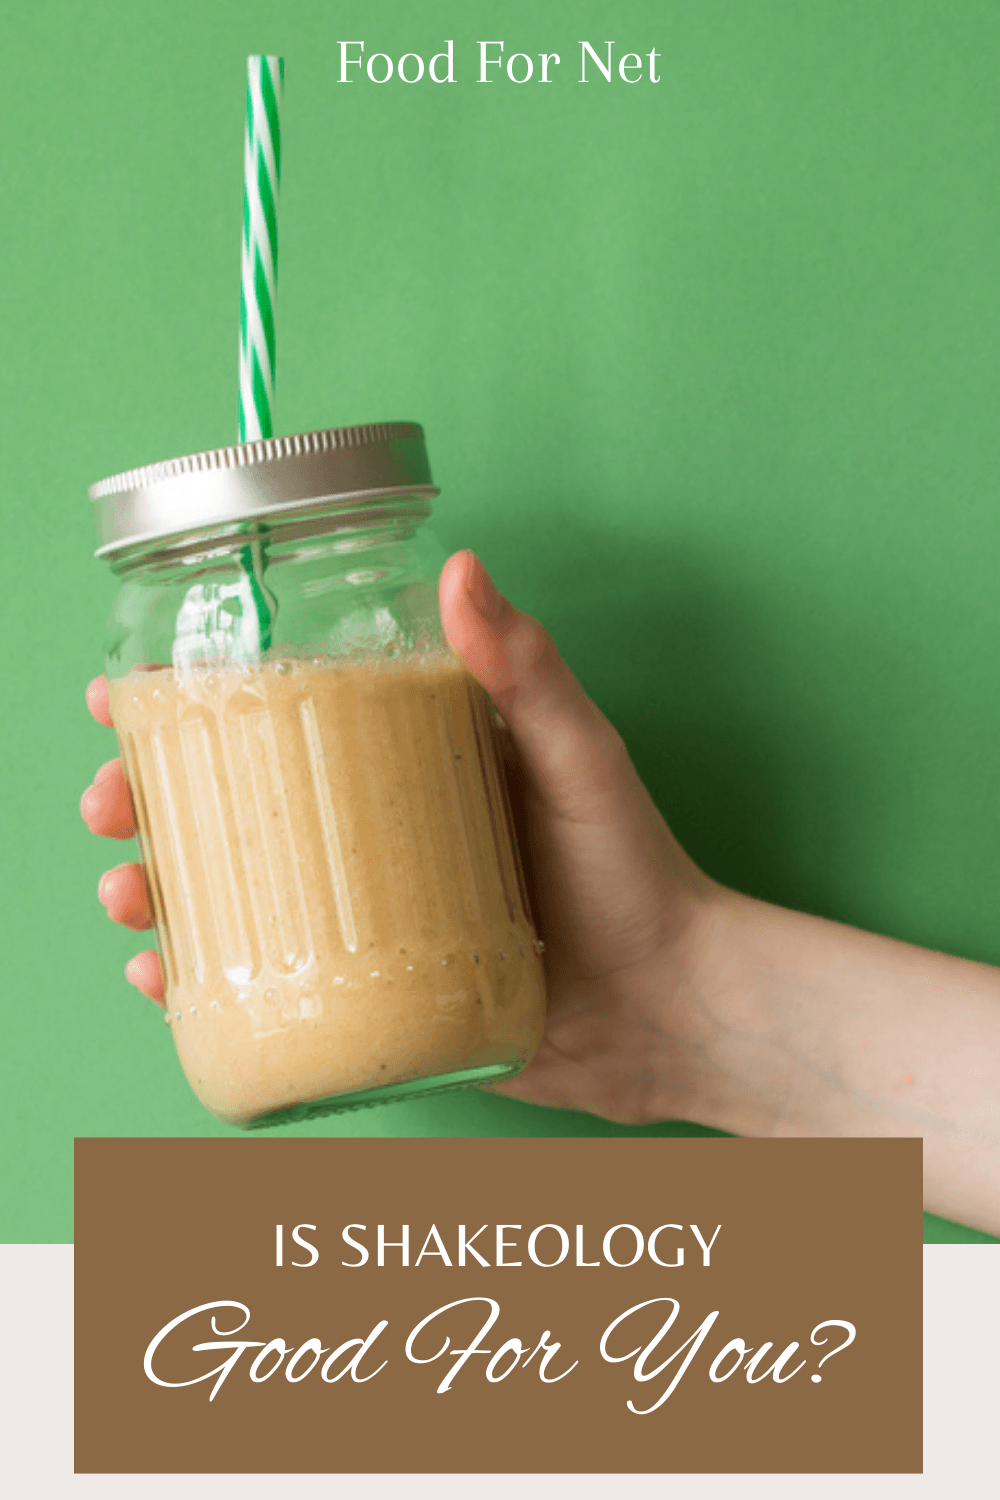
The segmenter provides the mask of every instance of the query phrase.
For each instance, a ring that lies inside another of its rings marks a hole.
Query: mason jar
[[[197,454],[114,476],[91,487],[100,547],[120,583],[108,628],[106,659],[112,714],[133,803],[166,989],[166,1014],[183,1068],[199,1100],[224,1121],[254,1128],[509,1077],[520,1071],[542,1037],[544,989],[540,952],[527,903],[489,699],[447,647],[438,610],[436,582],[445,556],[426,525],[434,495],[422,429],[410,423],[311,432]]]

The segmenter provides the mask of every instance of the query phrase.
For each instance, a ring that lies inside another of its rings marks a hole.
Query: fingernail
[[[96,810],[94,806],[95,798],[95,788],[92,786],[86,789],[81,798],[80,806],[81,814],[85,820],[89,820],[92,812]]]
[[[125,976],[128,982],[137,987],[139,982],[137,975],[138,971],[138,957],[129,960],[125,967]]]
[[[470,552],[465,581],[466,591],[472,606],[483,619],[489,622],[495,621],[503,606],[503,600],[482,563],[474,554]]]
[[[99,901],[103,905],[107,905],[108,888],[111,875],[112,872],[108,871],[100,879],[97,892]]]

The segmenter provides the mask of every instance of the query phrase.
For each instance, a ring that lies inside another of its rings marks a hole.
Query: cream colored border
[[[503,1475],[283,1476],[72,1475],[72,1245],[0,1245],[0,1475],[6,1494],[55,1500],[179,1497],[189,1500],[255,1500],[293,1492],[297,1500],[337,1497],[354,1500],[464,1500],[510,1500],[511,1477]],[[819,1500],[842,1496],[855,1500],[953,1500],[957,1496],[992,1493],[998,1466],[994,1435],[1000,1402],[1000,1368],[994,1356],[1000,1334],[1000,1246],[925,1245],[925,1472],[923,1476],[777,1475],[519,1476],[516,1481],[518,1500],[605,1500],[614,1492],[636,1500]]]

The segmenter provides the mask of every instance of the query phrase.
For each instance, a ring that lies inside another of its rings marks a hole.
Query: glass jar
[[[443,636],[435,585],[445,556],[424,524],[434,495],[420,427],[400,424],[328,431],[243,445],[130,472],[91,487],[101,547],[120,581],[105,649],[112,713],[133,802],[166,987],[166,1014],[184,1071],[200,1100],[224,1121],[256,1127],[510,1077],[522,1068],[541,1038],[544,1003],[542,968],[515,844],[492,711],[484,692],[452,655]]]

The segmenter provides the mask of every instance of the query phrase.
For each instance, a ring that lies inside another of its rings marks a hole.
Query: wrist
[[[682,939],[669,954],[662,955],[651,997],[657,1016],[660,1061],[648,1119],[683,1119],[728,1133],[751,1136],[811,1133],[807,1124],[789,1129],[789,1108],[795,1094],[795,1063],[782,1044],[780,1018],[770,1000],[766,969],[754,952],[753,934],[768,906],[703,877],[690,903]]]

